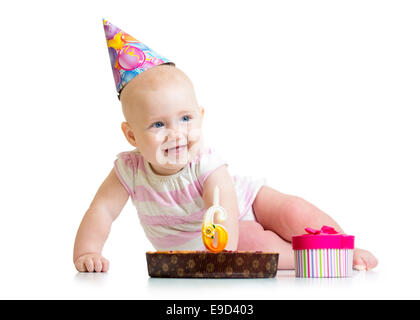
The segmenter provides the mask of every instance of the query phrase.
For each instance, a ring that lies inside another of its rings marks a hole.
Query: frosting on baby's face
[[[122,122],[122,129],[129,143],[134,146],[150,164],[155,173],[162,175],[170,175],[179,171],[198,154],[201,146],[201,128],[204,109],[199,107],[191,81],[183,72],[174,66],[166,65],[160,65],[144,72],[129,82],[123,90],[120,97],[126,122]]]

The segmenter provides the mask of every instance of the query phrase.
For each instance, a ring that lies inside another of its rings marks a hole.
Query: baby
[[[117,89],[120,93],[120,99],[125,120],[122,124],[122,130],[127,140],[135,149],[118,155],[113,168],[100,187],[82,221],[76,236],[73,259],[76,269],[81,272],[107,272],[110,264],[101,254],[112,224],[130,197],[136,208],[146,236],[157,250],[205,250],[201,237],[201,226],[204,213],[213,203],[213,192],[216,185],[220,191],[220,205],[226,209],[228,216],[224,221],[215,221],[224,226],[229,235],[226,250],[279,252],[278,269],[294,269],[294,263],[291,236],[305,233],[304,228],[308,226],[319,229],[325,224],[344,234],[340,226],[329,216],[302,198],[282,193],[271,188],[262,181],[230,175],[226,164],[213,149],[208,148],[204,145],[201,132],[204,110],[197,101],[192,82],[179,68],[163,59],[125,81],[116,78]],[[134,46],[136,40],[104,20],[109,49],[117,46],[118,60],[111,61],[112,65],[122,67],[124,62],[120,53],[127,48],[118,43],[117,39],[131,39],[127,43]],[[377,264],[376,258],[368,251],[355,248],[353,264],[356,268],[373,269]],[[147,61],[153,61],[150,54],[144,45]]]

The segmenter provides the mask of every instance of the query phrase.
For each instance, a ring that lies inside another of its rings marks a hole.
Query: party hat
[[[174,64],[128,34],[106,20],[103,19],[104,28],[108,49],[112,69],[115,82],[116,89],[119,95],[126,84],[135,77],[148,69],[161,64],[167,63]]]

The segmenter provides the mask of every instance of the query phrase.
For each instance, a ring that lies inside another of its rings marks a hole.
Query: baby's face
[[[180,70],[172,66],[159,66],[148,70],[135,78],[125,87],[121,95],[121,100],[125,117],[127,121],[122,124],[122,128],[127,139],[140,152],[156,173],[163,175],[174,174],[180,170],[193,158],[198,154],[201,143],[201,130],[203,111],[198,105],[191,82]]]

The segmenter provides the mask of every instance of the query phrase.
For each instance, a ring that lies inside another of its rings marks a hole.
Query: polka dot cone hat
[[[110,60],[116,88],[119,96],[121,91],[129,81],[146,70],[158,65],[168,63],[175,64],[154,51],[141,42],[137,40],[108,21],[103,18],[103,23]]]

